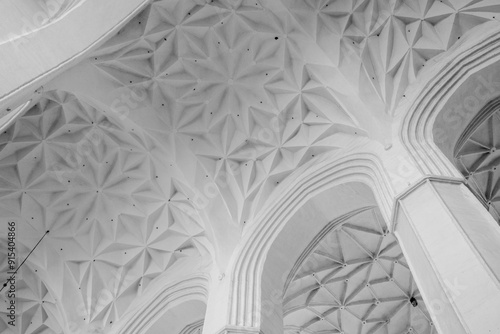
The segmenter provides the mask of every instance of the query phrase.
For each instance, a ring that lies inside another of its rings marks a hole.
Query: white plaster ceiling
[[[151,327],[146,332],[146,334],[201,334],[203,326],[203,321],[206,310],[206,306],[203,302],[197,301],[191,301],[182,304],[168,311]]]
[[[284,299],[285,333],[289,334],[302,333],[352,333],[365,334],[436,333],[425,305],[413,279],[410,270],[394,235],[389,232],[380,215],[378,209],[369,209],[350,218],[329,232],[308,255],[298,269],[286,292]],[[417,300],[418,305],[414,308],[409,301],[412,296]]]
[[[41,2],[45,11],[50,20],[54,20],[60,17],[66,13],[71,9],[77,5],[86,0],[43,0]]]
[[[1,2],[0,19],[0,26],[1,30],[0,37],[0,43],[1,43],[13,40],[33,31],[45,25],[49,20],[52,15],[47,10],[46,1],[34,0],[16,1],[18,0],[5,0]],[[56,7],[60,7],[58,3]],[[20,16],[23,20],[19,20]]]
[[[182,189],[183,185],[162,177],[165,165],[160,152],[155,156],[151,154],[152,147],[147,135],[138,129],[127,131],[121,122],[80,101],[74,95],[58,92],[51,92],[0,136],[0,181],[1,197],[0,210],[3,219],[16,221],[18,238],[16,246],[19,258],[23,259],[48,229],[50,232],[22,268],[18,280],[18,310],[22,317],[21,333],[61,333],[65,326],[98,332],[109,329],[147,288],[152,281],[184,258],[207,255],[209,246],[202,223],[197,217]],[[1,280],[7,279],[6,253],[2,252]],[[0,332],[12,333],[5,325],[5,315],[0,322]]]
[[[15,0],[4,0],[1,2],[0,21],[0,26],[2,29],[0,35],[0,42],[11,40],[27,34],[40,28],[46,25],[53,20],[58,18],[63,15],[69,10],[84,0],[25,0],[21,1]]]
[[[384,143],[391,131],[387,124],[390,120],[395,106],[404,95],[404,91],[430,59],[451,47],[469,29],[494,18],[500,7],[495,1],[291,1],[210,1],[156,1],[97,52],[90,61],[100,80],[109,83],[109,92],[115,99],[103,101],[113,107],[125,105],[119,98],[125,94],[132,97],[129,117],[140,126],[162,138],[168,136],[172,152],[187,151],[181,164],[186,180],[203,194],[207,185],[215,183],[229,216],[228,220],[241,224],[252,219],[255,211],[282,180],[299,166],[321,153],[335,150],[341,143],[339,136],[369,136]],[[148,109],[135,108],[135,97]]]
[[[468,30],[496,17],[500,7],[497,0],[414,1],[240,0],[162,0],[153,3],[85,61],[48,84],[42,100],[0,136],[0,218],[19,222],[18,254],[23,259],[47,229],[49,233],[21,270],[19,311],[22,316],[22,333],[60,333],[72,325],[100,332],[109,330],[145,291],[151,281],[185,258],[204,256],[216,248],[227,258],[241,233],[276,188],[293,170],[321,154],[326,154],[361,136],[384,143],[395,106],[404,96],[404,90],[438,54],[449,49]],[[11,333],[1,313],[0,333]],[[6,279],[4,267],[0,279]]]
[[[500,115],[497,107],[495,107],[493,112],[479,124],[472,124],[475,128],[465,130],[470,132],[468,137],[464,141],[456,154],[456,164],[459,169],[467,179],[470,187],[476,191],[492,215],[498,220],[500,220],[500,172],[499,168],[500,162],[500,141],[498,128],[500,128]]]

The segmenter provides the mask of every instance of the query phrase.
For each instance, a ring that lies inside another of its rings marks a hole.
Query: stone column
[[[397,200],[393,227],[402,249],[438,332],[442,334],[472,333],[476,334],[491,333],[500,333],[500,228],[497,223],[466,186],[457,181],[435,178],[427,178],[407,190]]]

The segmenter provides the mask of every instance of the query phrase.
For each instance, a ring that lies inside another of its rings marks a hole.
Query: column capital
[[[414,192],[425,184],[429,182],[439,182],[451,184],[466,184],[466,180],[462,178],[451,177],[447,176],[429,175],[422,177],[416,182],[407,187],[407,188],[395,196],[391,218],[390,230],[393,232],[396,230],[397,220],[397,215],[400,208],[400,201]]]

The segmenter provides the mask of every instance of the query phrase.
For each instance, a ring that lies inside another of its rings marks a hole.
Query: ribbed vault
[[[276,188],[297,168],[363,137],[385,145],[390,142],[392,117],[396,106],[405,96],[405,90],[425,67],[432,66],[436,56],[452,47],[469,30],[489,20],[499,20],[500,6],[496,0],[211,0],[159,0],[150,5],[84,61],[44,86],[48,94],[0,136],[0,219],[17,221],[19,230],[18,255],[23,259],[45,232],[50,232],[19,274],[22,333],[60,333],[71,325],[98,331],[110,330],[159,275],[166,273],[180,260],[210,254],[224,266],[246,227],[250,225]],[[347,306],[339,311],[335,299],[328,299],[331,323],[339,328],[351,321],[357,332],[407,330],[410,316],[420,309],[426,314],[406,264],[394,240],[374,218],[361,224],[351,223],[332,233],[336,242],[318,246],[328,257],[315,252],[310,257],[330,267],[332,294],[324,287],[307,290],[286,302],[287,325],[322,331],[327,322],[310,322],[317,314],[304,307],[299,317],[292,318],[294,303],[303,306],[317,298],[335,297]],[[305,275],[290,286],[304,282],[313,287],[326,277]],[[61,1],[57,16],[78,4],[78,0]],[[416,309],[410,308],[406,299],[414,294],[421,305]],[[0,333],[10,333],[1,314]],[[376,319],[392,318],[388,325]],[[2,269],[0,280],[8,278]],[[48,0],[39,4],[47,9]]]
[[[18,278],[19,322],[23,324],[22,333],[38,333],[42,330],[57,333],[72,327],[102,330],[109,328],[132,306],[131,302],[145,292],[154,279],[185,258],[207,255],[211,247],[205,235],[205,228],[182,189],[183,185],[171,178],[165,179],[160,176],[165,164],[150,154],[155,145],[139,130],[127,129],[123,122],[63,91],[54,91],[47,94],[9,129],[1,134],[0,175],[1,219],[16,222],[18,238],[16,246],[19,258],[23,260],[46,231],[50,232],[25,264]],[[7,318],[3,314],[0,321],[1,332],[10,333],[5,322]],[[6,249],[2,247],[2,264],[6,264]],[[7,270],[2,270],[0,278],[3,282],[7,279]]]
[[[394,235],[390,233],[375,207],[360,212],[346,220],[332,226],[330,231],[302,258],[302,263],[295,270],[293,279],[288,286],[284,299],[284,311],[285,333],[356,333],[363,334],[436,333],[429,315],[412,277],[410,270]],[[413,297],[417,304],[414,308],[410,301]]]
[[[499,151],[500,147],[500,135],[498,130],[500,126],[500,122],[499,99],[497,98],[486,105],[478,114],[465,130],[457,144],[455,155],[456,163],[457,167],[468,181],[468,185],[473,189],[497,221],[500,221],[500,173],[499,169],[500,161]]]
[[[207,193],[218,191],[232,220],[241,224],[252,219],[255,211],[279,183],[296,168],[319,154],[339,148],[341,141],[335,139],[340,135],[358,136],[367,135],[386,144],[392,111],[403,96],[406,88],[432,58],[451,47],[470,29],[494,18],[500,6],[490,1],[291,1],[192,1],[156,1],[123,29],[89,60],[103,82],[110,82],[110,93],[119,98],[120,94],[127,94],[132,103],[126,104],[108,100],[114,109],[124,112],[140,126],[156,132],[161,137],[168,136],[173,148],[188,149],[181,164],[193,166],[184,170],[186,179],[208,200],[215,196]],[[148,105],[146,110],[135,104]]]
[[[327,85],[320,65],[326,61],[321,50],[304,35],[290,16],[283,17],[255,2],[244,1],[240,4],[220,2],[202,6],[192,2],[158,1],[126,27],[90,60],[106,77],[110,76],[122,86],[144,98],[152,106],[140,118],[150,117],[162,123],[157,136],[168,137],[173,147],[186,147],[189,151],[182,157],[191,168],[183,168],[186,178],[207,197],[205,189],[209,183],[221,194],[232,220],[241,224],[253,217],[253,213],[277,185],[296,168],[323,152],[336,149],[335,136],[340,133],[361,134],[355,119],[339,102],[334,91]],[[304,43],[312,49],[306,57],[303,51]],[[136,119],[141,126],[150,127],[146,120]]]

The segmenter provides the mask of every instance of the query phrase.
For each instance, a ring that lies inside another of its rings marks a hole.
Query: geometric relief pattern
[[[366,135],[371,129],[360,129],[360,120],[366,118],[366,111],[385,118],[382,112],[391,115],[408,85],[413,82],[428,60],[449,49],[466,31],[489,20],[495,20],[500,7],[495,1],[435,0],[297,0],[263,1],[258,0],[170,1],[155,1],[89,58],[104,78],[113,80],[117,91],[134,91],[147,98],[148,108],[141,110],[141,117],[154,119],[165,129],[156,136],[169,136],[174,147],[182,151],[189,147],[184,163],[194,167],[184,170],[186,180],[192,180],[190,185],[201,192],[211,183],[222,197],[233,221],[242,223],[252,218],[278,184],[295,169],[320,153],[338,149],[338,135]],[[151,132],[144,120],[137,119],[136,123]]]
[[[90,332],[107,332],[158,276],[186,257],[204,256],[210,247],[202,220],[196,213],[195,195],[216,189],[224,202],[212,210],[220,218],[226,209],[235,223],[242,224],[254,217],[273,191],[291,172],[320,154],[338,149],[345,138],[370,135],[360,124],[367,112],[383,112],[391,116],[406,87],[413,82],[428,60],[449,49],[468,30],[488,20],[495,20],[500,7],[496,0],[272,0],[156,0],[88,59],[99,73],[91,82],[113,81],[113,91],[103,93],[111,96],[125,91],[146,97],[127,117],[113,112],[114,105],[99,109],[81,97],[60,91],[50,92],[0,136],[0,219],[18,222],[18,256],[23,259],[47,230],[51,230],[19,272],[19,314],[25,333],[59,333],[77,328]],[[352,221],[331,233],[337,241],[322,245],[309,257],[321,265],[312,275],[298,273],[286,301],[286,321],[293,330],[368,333],[391,333],[411,327],[425,334],[434,330],[411,322],[416,311],[428,318],[409,271],[393,236],[376,220],[368,220],[363,225]],[[492,210],[498,205],[495,150],[498,143],[484,141],[479,132],[469,144],[482,147],[466,169],[478,174],[475,178]],[[61,15],[81,1],[60,1],[56,16]],[[407,300],[412,295],[418,300],[418,308],[410,307]],[[1,312],[0,333],[8,332]],[[50,12],[49,0],[40,3]],[[310,290],[295,289],[301,283]],[[63,325],[54,319],[68,319]]]
[[[23,266],[16,275],[15,291],[16,297],[16,310],[17,318],[15,327],[7,324],[11,319],[7,318],[6,307],[10,301],[7,297],[9,287],[5,288],[0,295],[0,304],[3,308],[0,312],[0,333],[5,334],[32,333],[41,333],[48,334],[63,333],[62,313],[54,295],[43,281],[35,270],[27,266]],[[6,273],[11,270],[7,265],[7,255],[3,246],[0,252],[0,280],[2,285],[10,275]],[[1,245],[5,245],[7,241],[3,236],[0,239]]]
[[[396,239],[388,230],[377,208],[366,210],[351,217],[325,235],[301,264],[287,290],[284,300],[284,313],[285,333],[353,333],[364,334],[437,333]],[[414,307],[410,301],[413,297],[418,304]]]
[[[146,291],[151,282],[175,263],[187,257],[206,255],[210,247],[206,238],[204,224],[196,214],[183,181],[175,179],[176,172],[167,168],[168,154],[148,134],[128,126],[125,121],[104,110],[99,110],[70,94],[58,91],[48,93],[0,136],[0,217],[2,221],[15,221],[17,226],[17,255],[22,261],[46,231],[50,231],[23,266],[18,283],[19,322],[29,325],[23,333],[45,333],[42,328],[49,328],[54,331],[82,329],[92,333],[107,330],[133,305],[132,301]],[[56,319],[67,319],[67,324],[55,325],[53,315],[60,311],[65,315]],[[5,281],[6,275],[3,270],[0,278]],[[6,249],[2,248],[0,256],[4,257]]]
[[[467,136],[460,145],[459,149],[455,154],[456,163],[457,167],[465,177],[469,186],[488,209],[495,219],[500,222],[500,173],[499,169],[500,161],[500,135],[498,130],[500,127],[500,116],[499,111],[495,111],[479,124],[471,123],[475,128],[465,130],[463,134]]]
[[[151,108],[144,110],[144,117],[154,117],[165,124],[162,135],[172,136],[178,148],[188,144],[191,152],[189,164],[196,167],[186,179],[194,180],[193,187],[203,190],[205,181],[215,183],[234,221],[243,223],[254,209],[261,206],[273,189],[296,168],[323,152],[336,149],[335,136],[341,133],[356,134],[358,126],[351,114],[338,101],[336,92],[327,86],[327,77],[320,65],[325,55],[306,35],[290,15],[283,15],[263,7],[259,1],[214,1],[202,6],[197,0],[182,1],[157,1],[132,21],[91,58],[91,62],[100,70],[102,75],[115,81],[119,89],[126,88],[148,98]],[[306,56],[301,48],[304,40],[311,46]]]
[[[341,71],[350,81],[353,87],[357,87],[360,98],[372,102],[379,100],[390,114],[402,97],[407,86],[413,81],[429,59],[449,49],[466,32],[476,26],[489,20],[495,20],[500,10],[500,5],[497,1],[487,0],[446,0],[442,1],[430,0],[310,0],[282,0],[292,14]]]

